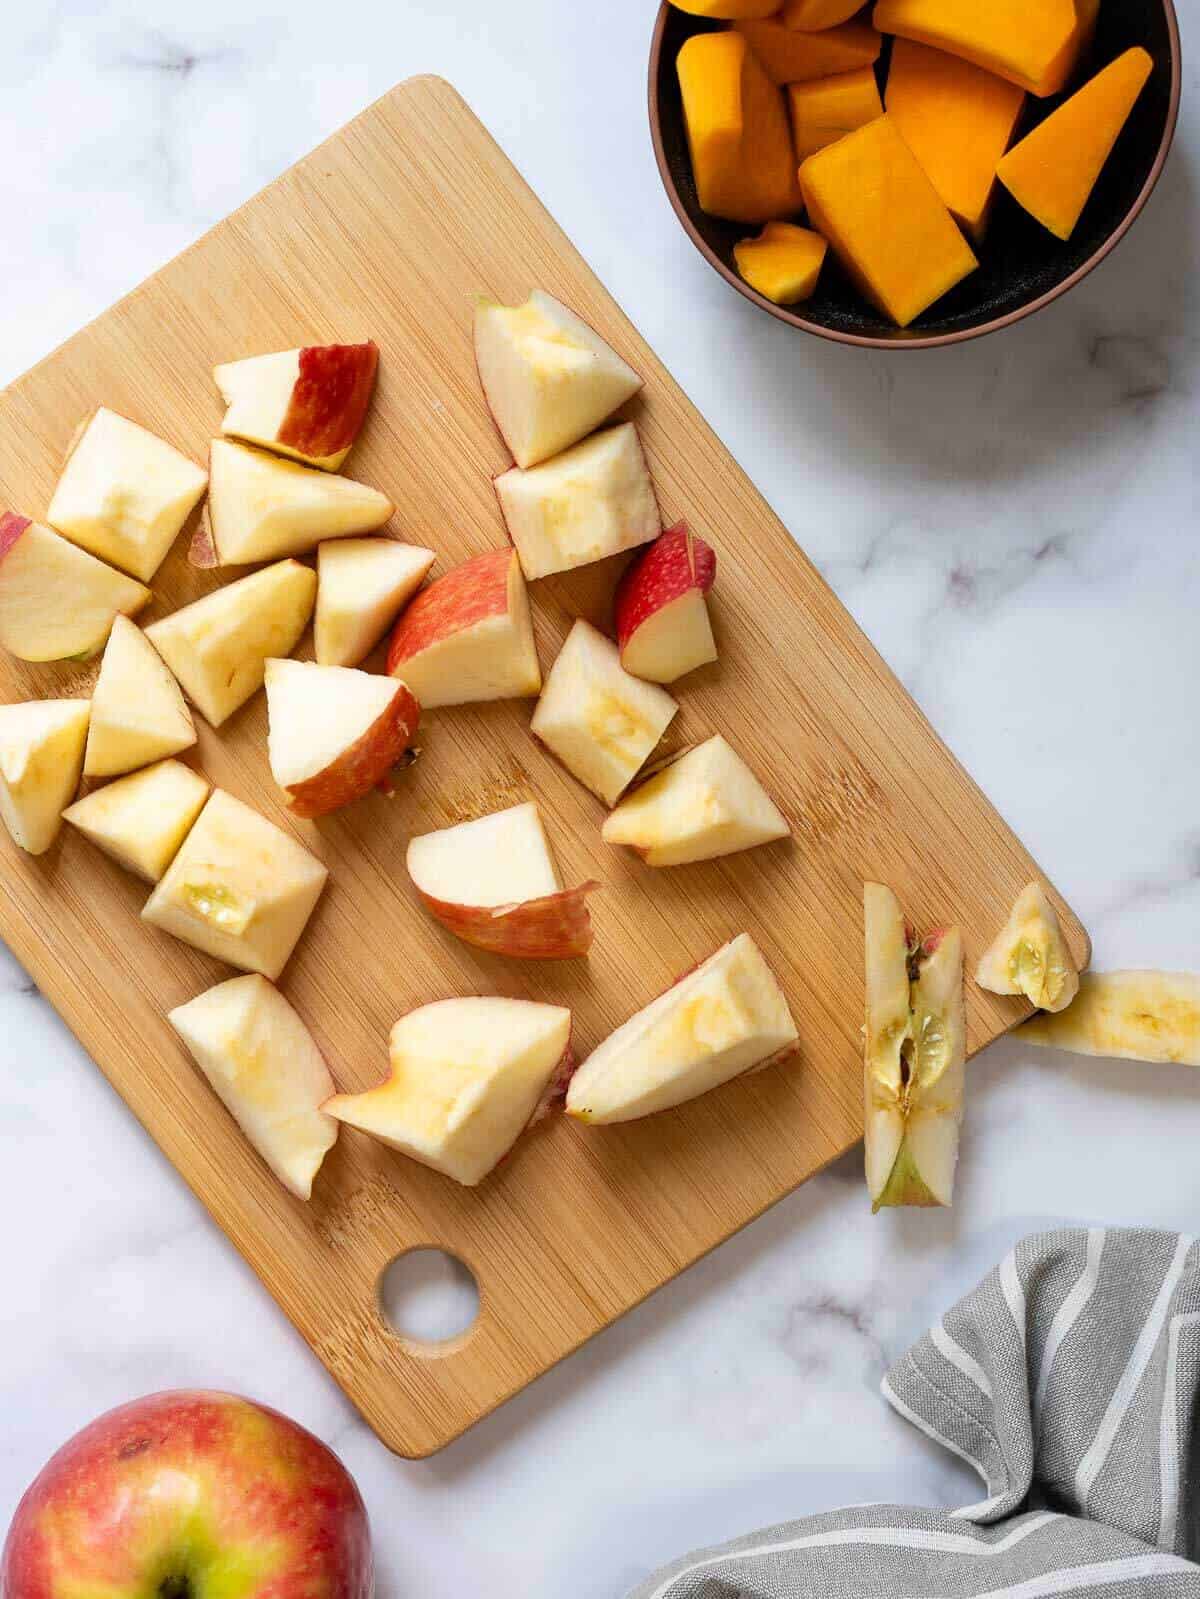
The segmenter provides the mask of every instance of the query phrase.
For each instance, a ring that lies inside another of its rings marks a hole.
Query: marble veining
[[[8,226],[0,232],[0,380],[9,381],[403,76],[439,71],[465,94],[716,428],[956,752],[1091,926],[1098,964],[1200,968],[1200,762],[1196,408],[1198,359],[1195,62],[1187,47],[1200,0],[1181,0],[1187,79],[1180,139],[1151,207],[1113,257],[1062,303],[1005,335],[948,351],[892,355],[845,351],[785,331],[738,298],[694,255],[661,193],[645,127],[644,76],[652,0],[612,0],[585,26],[563,0],[347,0],[246,6],[243,0],[51,0],[7,17],[0,90]],[[0,1525],[49,1449],[97,1411],[155,1386],[232,1386],[285,1408],[337,1446],[360,1479],[377,1528],[381,1599],[473,1592],[607,1599],[685,1548],[826,1505],[901,1497],[949,1505],[978,1498],[976,1481],[888,1412],[876,1392],[881,1369],[1026,1230],[1067,1219],[1187,1227],[1199,1207],[1200,1079],[1184,1071],[1038,1054],[1009,1040],[974,1063],[959,1201],[953,1213],[869,1216],[852,1153],[431,1462],[407,1465],[386,1455],[10,956],[0,950],[0,1210],[5,1260],[0,1312]]]

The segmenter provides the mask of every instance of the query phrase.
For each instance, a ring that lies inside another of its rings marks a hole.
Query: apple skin
[[[419,592],[401,615],[391,635],[387,659],[387,674],[401,676],[404,662],[448,636],[471,628],[493,617],[508,614],[508,573],[516,553],[509,547],[483,553],[460,564]]]
[[[78,1433],[55,1454],[21,1499],[0,1562],[0,1599],[66,1599],[86,1591],[131,1599],[149,1592],[185,1595],[192,1599],[372,1599],[374,1580],[368,1517],[355,1483],[335,1456],[315,1437],[279,1413],[227,1393],[176,1391],[152,1395],[109,1412]]]
[[[422,709],[405,683],[397,681],[395,694],[387,708],[366,731],[329,766],[303,782],[288,787],[289,807],[297,817],[312,819],[327,815],[352,803],[377,787],[389,792],[385,779],[388,773],[401,762],[412,746]]]
[[[325,458],[349,449],[361,429],[375,384],[379,353],[377,345],[369,340],[364,344],[308,347],[300,351],[299,374],[275,442],[308,457]]]
[[[205,506],[189,545],[188,560],[191,566],[199,570],[212,570],[221,565],[210,525],[207,506]]]
[[[2,561],[12,547],[31,524],[31,520],[11,511],[6,511],[0,517],[0,561]]]
[[[524,960],[562,960],[583,957],[590,949],[594,935],[586,897],[602,885],[593,880],[578,887],[507,906],[493,907],[468,906],[439,899],[416,887],[421,903],[447,930],[470,945],[493,953]]]
[[[632,561],[619,581],[614,600],[614,609],[618,646],[623,655],[629,641],[648,618],[689,591],[698,590],[701,595],[707,595],[713,587],[716,575],[716,557],[712,548],[701,538],[691,533],[685,521],[664,532]]]

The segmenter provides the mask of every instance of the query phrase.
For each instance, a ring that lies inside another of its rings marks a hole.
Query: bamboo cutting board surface
[[[890,882],[919,926],[960,922],[971,967],[1036,866],[932,731],[790,537],[455,92],[438,79],[404,83],[0,396],[0,503],[42,516],[75,425],[98,402],[130,415],[202,460],[223,411],[208,374],[214,363],[307,343],[375,338],[381,347],[380,383],[365,432],[345,470],[387,491],[398,505],[392,532],[438,551],[437,572],[505,539],[490,477],[509,463],[479,394],[469,335],[475,293],[515,302],[540,285],[578,309],[648,380],[634,405],[668,523],[686,515],[719,553],[714,615],[722,661],[682,683],[672,748],[723,730],[759,773],[792,822],[795,840],[708,865],[655,873],[600,843],[601,806],[530,739],[528,702],[433,713],[422,727],[423,754],[391,802],[377,796],[317,825],[290,821],[268,773],[262,694],[216,733],[202,726],[195,762],[212,779],[301,836],[331,866],[331,883],[281,983],[320,1041],[341,1090],[360,1090],[385,1075],[389,1026],[409,1008],[447,995],[504,994],[572,1006],[580,1056],[681,973],[742,929],[753,934],[785,987],[802,1035],[797,1059],[660,1117],[622,1128],[583,1130],[558,1117],[529,1136],[484,1187],[469,1192],[346,1129],[306,1208],[273,1181],[190,1062],[164,1013],[231,972],[138,921],[147,890],[68,829],[50,854],[32,860],[4,839],[0,933],[386,1444],[409,1457],[433,1452],[851,1145],[861,1135],[862,879]],[[471,951],[422,914],[402,868],[408,836],[532,797],[539,801],[566,883],[597,876],[595,947],[588,962],[523,965]],[[379,1310],[378,1279],[396,1255],[416,1246],[445,1247],[476,1273],[482,1306],[473,1330],[448,1346],[418,1346],[395,1335]],[[533,586],[538,643],[545,669],[577,614],[605,626],[616,568],[611,562]],[[87,693],[96,667],[32,667],[6,658],[0,665],[3,699]],[[186,566],[186,531],[156,579],[152,621],[221,581]],[[968,983],[969,1047],[977,1051],[1025,1014]],[[1056,899],[1076,957],[1089,953],[1084,930]]]

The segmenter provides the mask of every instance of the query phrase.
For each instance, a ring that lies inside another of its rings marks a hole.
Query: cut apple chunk
[[[567,1113],[587,1123],[606,1124],[628,1121],[676,1107],[743,1074],[773,1064],[794,1052],[799,1038],[784,993],[752,938],[742,933],[611,1034],[575,1071],[567,1091]]]
[[[329,1114],[466,1186],[476,1186],[500,1163],[551,1093],[562,1084],[570,1069],[571,1012],[565,1008],[506,998],[460,998],[429,1004],[405,1016],[393,1029],[390,1042],[391,1075],[385,1083],[363,1094],[334,1096],[324,1107]]]
[[[193,702],[213,727],[218,727],[263,685],[266,659],[289,655],[299,641],[312,614],[318,584],[315,572],[293,560],[285,560],[219,589],[152,625],[145,633]]]
[[[963,946],[958,928],[937,931],[918,944],[893,893],[880,884],[867,883],[864,893],[866,971],[865,1079],[865,1151],[867,1184],[873,1208],[948,1205],[952,1202],[965,1084],[965,1015],[962,978]]]
[[[338,1123],[319,1108],[333,1095],[335,1085],[317,1043],[296,1011],[271,983],[259,975],[247,975],[222,982],[167,1014],[209,1083],[270,1169],[291,1193],[306,1202],[310,1198],[315,1177],[338,1136]]]
[[[364,421],[376,379],[379,350],[372,340],[361,344],[316,346],[253,357],[216,366],[212,377],[228,407],[221,432],[322,469],[338,471],[354,442]]]
[[[91,704],[83,699],[40,700],[0,706],[0,816],[14,842],[29,854],[40,855],[50,848],[60,831],[62,810],[72,799],[80,782]]]
[[[106,777],[124,774],[189,748],[197,741],[194,725],[181,690],[163,660],[138,627],[123,616],[116,617],[92,697],[92,709],[83,774],[90,777]]]
[[[607,843],[632,847],[650,867],[668,867],[718,858],[790,836],[790,827],[755,775],[720,734],[668,764],[620,802],[603,824],[602,836]]]
[[[376,787],[411,748],[421,710],[406,683],[352,669],[284,659],[269,659],[265,676],[269,721],[269,760],[274,778],[288,796],[290,808],[299,816],[313,818],[329,814],[359,799]]]
[[[653,751],[679,707],[667,692],[630,675],[621,666],[616,646],[582,618],[576,621],[552,667],[534,715],[530,729],[577,779],[608,804],[613,805]]]
[[[530,802],[411,839],[406,865],[423,904],[440,923],[469,945],[521,959],[568,959],[585,955],[592,944],[592,928],[586,900],[598,884],[591,882],[564,892],[536,804]]]
[[[1079,975],[1063,936],[1057,915],[1040,884],[1032,881],[1020,894],[1005,926],[981,959],[975,978],[980,986],[1001,995],[1025,995],[1040,1011],[1059,1012],[1071,1004],[1079,990]]]
[[[390,639],[387,664],[389,674],[404,679],[424,709],[529,696],[539,692],[541,679],[525,583],[515,550],[494,550],[466,561],[421,591],[402,614]]]
[[[109,783],[76,801],[63,812],[63,818],[124,868],[153,884],[159,882],[204,807],[210,791],[208,781],[179,761],[167,759]]]
[[[1061,1014],[1036,1016],[1016,1034],[1022,1042],[1094,1057],[1200,1066],[1200,975],[1132,970],[1083,974],[1077,998]]]
[[[87,658],[103,648],[117,615],[136,615],[152,598],[150,590],[84,551],[46,527],[11,512],[0,513],[0,644],[17,657],[32,662]]]
[[[82,428],[65,464],[47,514],[48,524],[74,543],[144,582],[150,581],[206,488],[207,476],[203,469],[161,438],[115,412],[100,407]]]
[[[312,552],[323,540],[372,532],[386,523],[395,508],[387,496],[364,484],[225,439],[212,442],[210,463],[211,477],[208,518],[217,565],[245,564]],[[209,565],[208,557],[196,564]]]
[[[515,467],[497,478],[495,485],[508,530],[519,556],[527,581],[595,562],[655,539],[662,527],[653,485],[637,431],[631,422],[602,431],[541,464],[529,469]]]
[[[479,376],[494,419],[519,468],[529,468],[581,441],[642,387],[642,380],[592,328],[550,295],[535,289],[525,304],[514,308],[483,300],[476,308],[474,342]]]
[[[176,857],[143,908],[142,918],[198,949],[242,969],[277,979],[308,922],[327,879],[327,868],[294,839],[224,790],[215,789]]]
[[[357,666],[365,659],[421,585],[435,559],[435,552],[386,538],[344,538],[318,545],[318,588],[314,626],[315,655],[319,664],[347,667]]]
[[[716,558],[710,546],[681,523],[661,535],[630,564],[617,587],[614,610],[621,664],[633,675],[659,683],[669,683],[718,657],[705,598],[715,582]]]

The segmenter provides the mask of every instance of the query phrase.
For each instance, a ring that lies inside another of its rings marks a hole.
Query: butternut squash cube
[[[1108,157],[1153,68],[1152,58],[1142,47],[1133,47],[1117,58],[1041,122],[1000,161],[996,174],[1021,206],[1061,240],[1069,239]]]
[[[693,34],[679,50],[677,65],[690,152],[699,203],[704,211],[733,221],[759,223],[793,214],[801,208],[792,137],[783,95],[770,80],[739,31]]]
[[[1042,97],[1059,93],[1069,78],[1091,36],[1099,0],[877,0],[872,21],[879,30],[953,53]]]
[[[709,18],[730,20],[745,18],[766,18],[779,9],[780,0],[671,0],[676,8],[691,15]]]
[[[862,0],[787,0],[783,10],[783,17],[789,27],[808,32],[819,31],[837,26],[846,21],[862,8]]]
[[[976,258],[932,184],[886,114],[809,157],[800,168],[800,184],[812,223],[823,235],[863,294],[898,326],[905,327],[978,266]]]
[[[791,305],[810,298],[814,291],[827,250],[826,240],[810,230],[780,221],[767,224],[757,238],[744,240],[734,246],[734,256],[739,273],[752,288],[778,305]]]
[[[801,160],[884,114],[874,68],[866,66],[859,69],[788,86],[787,91],[797,158]]]
[[[877,30],[863,23],[851,22],[820,32],[807,32],[792,27],[786,9],[779,19],[738,21],[733,25],[745,38],[772,81],[778,85],[806,81],[871,65],[880,55],[881,39]]]
[[[952,214],[977,245],[981,242],[994,189],[997,163],[1007,150],[1025,100],[1025,90],[958,57],[899,37],[894,42],[886,90],[887,112]]]

